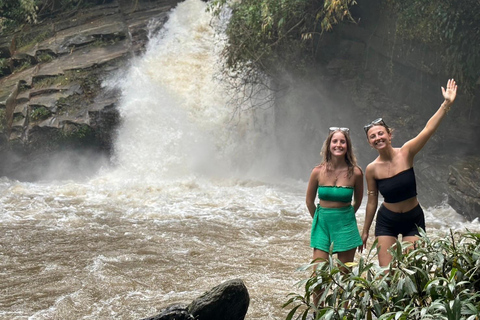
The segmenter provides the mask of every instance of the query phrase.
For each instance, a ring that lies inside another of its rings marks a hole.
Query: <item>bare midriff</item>
[[[406,200],[396,203],[390,203],[384,202],[383,205],[389,210],[393,212],[400,213],[409,212],[419,204],[417,197],[413,197]]]
[[[351,203],[347,202],[349,203],[344,202],[332,201],[320,200],[319,203],[320,206],[326,208],[337,208],[346,207],[351,205]]]

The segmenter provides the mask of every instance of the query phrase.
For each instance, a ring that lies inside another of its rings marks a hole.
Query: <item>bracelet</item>
[[[367,195],[377,195],[378,194],[378,190],[373,190],[375,191],[369,191],[368,190]]]
[[[442,104],[443,109],[444,109],[446,114],[448,114],[449,110],[450,112],[451,105],[446,106],[445,104]]]

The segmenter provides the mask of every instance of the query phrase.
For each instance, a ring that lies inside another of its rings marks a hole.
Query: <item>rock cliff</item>
[[[472,220],[476,218],[480,218],[480,160],[476,157],[472,157],[463,159],[449,166],[449,176],[448,180],[449,196],[449,204],[458,212],[464,215],[467,219]]]
[[[38,167],[39,171],[48,166],[54,166],[59,153],[72,164],[68,169],[73,177],[82,176],[86,172],[77,172],[77,154],[88,152],[95,154],[102,153],[107,157],[111,149],[115,129],[119,122],[116,106],[120,93],[102,87],[102,81],[127,64],[132,57],[143,52],[147,41],[148,23],[154,21],[159,29],[167,18],[169,11],[180,1],[164,0],[134,1],[128,0],[111,0],[92,7],[45,17],[38,25],[25,27],[12,34],[2,35],[0,42],[0,58],[8,62],[9,67],[2,70],[4,76],[0,80],[0,128],[3,133],[0,138],[2,157],[0,164],[0,174],[24,180],[35,180],[38,174],[26,168]],[[90,163],[88,171],[101,164]]]

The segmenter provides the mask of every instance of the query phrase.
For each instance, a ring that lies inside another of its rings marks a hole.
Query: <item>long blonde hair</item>
[[[320,155],[322,159],[320,166],[324,165],[327,171],[331,171],[331,161],[332,155],[330,150],[330,146],[333,135],[337,132],[341,132],[344,135],[347,142],[347,151],[345,155],[345,160],[347,164],[348,168],[348,172],[347,176],[350,177],[353,175],[355,167],[358,167],[356,157],[354,153],[350,136],[345,132],[341,130],[336,130],[330,132],[328,136],[324,142]]]

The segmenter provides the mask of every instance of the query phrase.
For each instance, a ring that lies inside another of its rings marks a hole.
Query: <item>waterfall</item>
[[[238,106],[229,105],[229,87],[221,79],[221,51],[224,45],[223,37],[212,26],[212,16],[206,9],[207,4],[198,0],[188,0],[181,3],[171,12],[168,20],[160,32],[152,35],[144,55],[133,60],[128,71],[110,80],[107,85],[121,87],[122,97],[119,108],[122,120],[115,144],[115,163],[119,166],[116,174],[143,179],[167,179],[198,175],[221,177],[226,176],[265,173],[267,167],[272,169],[272,156],[265,152],[274,146],[273,123],[273,109],[245,108],[240,112],[234,112]]]

